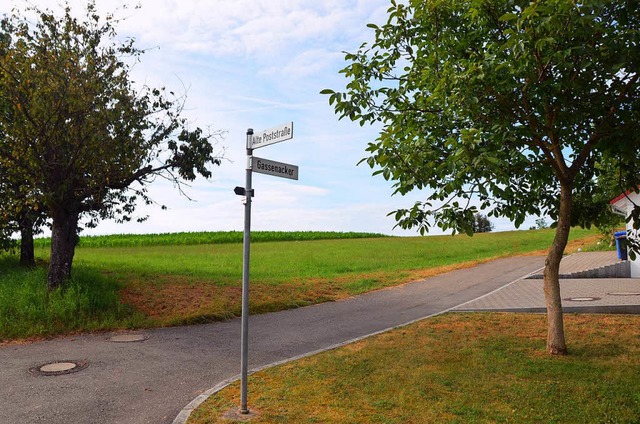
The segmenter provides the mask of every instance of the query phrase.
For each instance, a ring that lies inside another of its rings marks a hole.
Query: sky
[[[409,236],[417,235],[416,231],[394,229],[395,221],[388,213],[400,208],[407,208],[425,197],[424,192],[392,196],[392,183],[371,175],[373,171],[365,164],[358,166],[368,142],[375,140],[380,129],[338,119],[321,89],[343,90],[347,81],[338,71],[346,66],[344,51],[355,52],[363,42],[373,39],[373,32],[366,23],[385,23],[389,0],[145,0],[129,3],[118,0],[98,0],[98,10],[103,17],[108,11],[123,19],[117,26],[118,38],[134,37],[136,46],[147,51],[131,71],[134,82],[187,94],[184,114],[192,126],[225,132],[217,147],[225,157],[221,166],[211,168],[213,175],[210,180],[200,179],[184,190],[193,201],[181,195],[171,184],[158,180],[150,186],[151,198],[169,208],[163,211],[156,205],[138,207],[138,214],[150,216],[144,223],[120,224],[105,220],[94,229],[86,229],[84,234],[147,233],[243,230],[244,219],[243,198],[234,194],[233,187],[244,186],[246,161],[246,133],[249,128],[258,131],[294,122],[293,139],[254,150],[256,156],[299,166],[299,181],[253,173],[252,230],[311,231],[360,231]],[[0,3],[0,14],[5,14],[13,7],[24,8],[25,0],[11,0]],[[514,230],[514,226],[506,219],[491,218],[496,231]],[[38,6],[61,10],[60,1],[38,0]],[[86,2],[70,0],[72,10],[82,11]],[[534,224],[536,217],[532,217],[520,227],[525,230]],[[435,226],[430,234],[442,234]]]

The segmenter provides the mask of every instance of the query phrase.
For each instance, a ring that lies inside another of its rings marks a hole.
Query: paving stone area
[[[563,309],[576,311],[588,309],[595,311],[629,312],[634,313],[640,312],[640,279],[624,278],[561,278],[560,285]],[[542,310],[546,308],[542,279],[525,278],[517,281],[468,303],[459,306],[454,310],[461,311],[495,311]],[[620,262],[615,251],[603,252],[580,252],[563,258],[560,269],[561,276],[579,273],[612,265]],[[529,276],[541,276],[542,269]]]
[[[561,262],[560,269],[560,275],[568,276],[571,274],[592,270],[616,264],[622,262],[618,259],[616,251],[604,251],[602,252],[580,252],[564,257]],[[532,274],[531,278],[541,278],[542,274],[542,271]]]
[[[640,306],[640,279],[623,278],[625,279],[568,279],[560,281],[561,296],[563,300],[563,308],[582,307]],[[543,289],[543,280],[537,279],[523,279],[464,305],[459,306],[456,310],[462,311],[475,310],[502,310],[535,309],[546,308]],[[583,298],[592,297],[598,299],[593,301],[572,301],[571,298]]]

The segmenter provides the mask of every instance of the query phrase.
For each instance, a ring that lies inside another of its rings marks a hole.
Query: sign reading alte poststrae
[[[290,122],[265,130],[257,132],[251,137],[247,148],[255,149],[267,146],[273,144],[292,139],[293,137],[293,122]]]

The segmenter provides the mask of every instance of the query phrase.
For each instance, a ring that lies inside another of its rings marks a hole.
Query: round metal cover
[[[116,335],[108,338],[107,340],[112,342],[119,343],[123,343],[140,342],[145,341],[149,338],[148,337],[140,334],[124,334],[120,335]]]
[[[72,362],[60,362],[58,363],[47,364],[40,367],[40,371],[46,373],[52,373],[67,372],[72,370],[78,366]]]
[[[64,375],[74,373],[85,369],[88,365],[88,361],[64,360],[59,361],[55,361],[43,364],[29,369],[30,373],[35,375],[52,376]]]

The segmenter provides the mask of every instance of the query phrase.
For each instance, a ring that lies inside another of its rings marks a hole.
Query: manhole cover
[[[571,297],[573,298],[569,298],[563,299],[566,301],[583,302],[587,302],[599,300],[601,299],[597,297]]]
[[[640,292],[610,292],[612,293],[607,293],[608,295],[615,296],[640,296]]]
[[[51,376],[64,375],[74,373],[85,369],[88,365],[88,361],[77,361],[65,360],[63,361],[56,361],[43,364],[29,369],[29,373],[38,375]]]
[[[55,363],[44,365],[40,368],[40,372],[51,373],[68,372],[72,370],[78,366],[72,362],[61,362],[59,363]]]
[[[113,342],[118,343],[123,343],[140,342],[145,341],[149,338],[148,337],[143,335],[137,334],[126,334],[122,335],[118,335],[110,337],[106,340]]]

